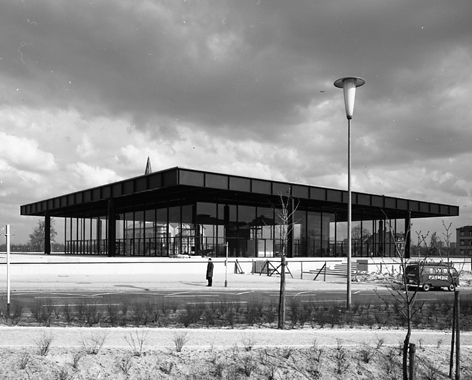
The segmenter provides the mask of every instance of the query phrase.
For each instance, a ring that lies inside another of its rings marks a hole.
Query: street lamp
[[[365,80],[359,77],[347,77],[338,79],[334,82],[334,86],[343,89],[346,115],[348,122],[348,234],[347,271],[347,309],[349,310],[351,306],[351,263],[352,241],[351,223],[352,219],[352,208],[351,185],[351,120],[353,115],[355,99],[356,88],[365,84]]]

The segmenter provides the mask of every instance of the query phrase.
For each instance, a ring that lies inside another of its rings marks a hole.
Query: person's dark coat
[[[207,265],[206,278],[209,279],[207,278],[212,278],[213,276],[213,271],[214,265],[212,261],[209,261]]]

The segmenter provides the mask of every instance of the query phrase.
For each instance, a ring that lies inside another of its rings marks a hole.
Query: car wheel
[[[432,287],[428,284],[424,284],[423,286],[423,290],[426,292],[428,292],[431,288]]]
[[[448,289],[448,291],[454,291],[455,288],[453,284],[449,284]]]

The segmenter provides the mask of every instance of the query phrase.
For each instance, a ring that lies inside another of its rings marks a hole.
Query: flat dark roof
[[[128,179],[20,206],[20,215],[45,216],[47,212],[51,217],[91,217],[106,216],[108,198],[114,198],[117,212],[131,212],[135,209],[140,209],[197,202],[214,202],[255,206],[269,206],[276,203],[280,196],[292,192],[292,196],[298,199],[301,207],[318,211],[337,213],[337,220],[347,220],[347,211],[348,195],[347,190],[342,190],[306,185],[201,171],[176,167]],[[459,216],[459,207],[457,206],[364,193],[352,192],[352,220],[404,219],[410,210],[412,218],[446,217]]]

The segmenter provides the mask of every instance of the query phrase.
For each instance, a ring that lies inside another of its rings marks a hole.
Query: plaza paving
[[[140,275],[134,274],[106,274],[98,275],[76,274],[70,273],[61,275],[47,274],[25,275],[12,275],[10,281],[12,291],[43,290],[66,291],[82,290],[112,291],[118,288],[143,288],[151,290],[196,290],[206,287],[205,273],[191,274],[186,273],[180,274],[144,274]],[[225,278],[227,284],[226,288],[234,290],[274,290],[280,287],[280,276],[272,276],[253,274],[240,274],[228,273],[227,277],[223,274],[218,274],[213,277],[213,289],[225,289]],[[313,274],[302,279],[287,276],[286,285],[288,290],[305,291],[327,289],[345,290],[347,287],[345,278],[340,277],[328,276],[327,281],[319,280],[313,281]],[[376,284],[360,283],[352,283],[352,290],[360,289],[373,288]],[[0,276],[0,284],[6,284],[5,276]]]

